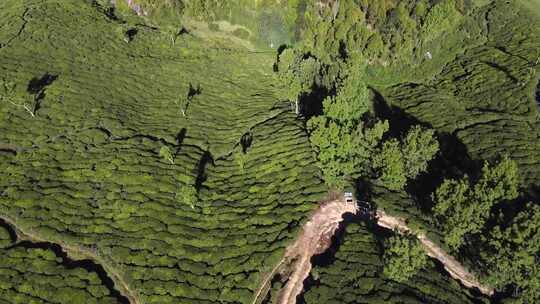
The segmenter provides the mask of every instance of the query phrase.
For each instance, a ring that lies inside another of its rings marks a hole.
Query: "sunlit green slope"
[[[152,28],[110,19],[102,10],[86,1],[13,1],[0,2],[0,77],[15,84],[15,98],[0,103],[0,208],[2,214],[14,220],[18,226],[52,242],[61,241],[71,245],[91,247],[121,274],[143,303],[248,303],[259,283],[260,274],[272,267],[300,223],[324,192],[305,131],[288,106],[276,99],[272,69],[274,55],[250,52],[225,41],[218,42],[204,41],[189,34],[180,36],[173,46],[169,35]],[[28,112],[23,106],[40,102]],[[198,190],[194,199],[189,193],[190,189]],[[190,103],[183,109],[182,99]]]

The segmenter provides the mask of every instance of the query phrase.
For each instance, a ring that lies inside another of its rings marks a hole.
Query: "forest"
[[[4,0],[0,2],[0,252],[0,303],[210,303],[283,304],[279,297],[292,271],[279,265],[317,207],[345,192],[353,192],[356,200],[376,211],[344,217],[327,250],[311,258],[312,268],[295,303],[501,303],[540,304],[540,9],[536,0],[289,0],[43,0]],[[455,259],[494,293],[490,295],[454,279],[440,262],[428,256],[417,235],[423,235]],[[388,230],[377,225],[377,210],[404,221],[411,231]]]

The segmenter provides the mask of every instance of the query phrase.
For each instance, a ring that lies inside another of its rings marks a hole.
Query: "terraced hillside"
[[[274,303],[287,278],[288,266],[277,267],[312,211],[334,191],[324,181],[323,167],[310,119],[319,119],[324,146],[341,180],[357,185],[358,196],[394,216],[405,217],[411,230],[421,231],[473,271],[476,257],[465,249],[452,251],[444,243],[444,230],[434,214],[432,193],[445,179],[478,174],[481,163],[507,154],[519,164],[519,202],[537,199],[540,191],[540,116],[539,112],[540,24],[519,2],[493,0],[474,3],[460,0],[428,1],[288,1],[281,11],[275,2],[238,0],[220,16],[207,7],[226,7],[213,0],[190,1],[209,15],[199,19],[182,11],[180,0],[175,12],[159,11],[170,18],[161,23],[132,9],[144,1],[72,0],[4,0],[0,2],[0,244],[0,303],[260,303]],[[384,276],[383,241],[391,232],[372,228],[368,221],[347,218],[340,235],[321,234],[331,250],[312,260],[316,264],[297,303],[491,303],[449,277],[435,262],[403,284]],[[404,174],[401,187],[386,185],[379,172],[388,169],[390,180]],[[510,202],[502,200],[490,204],[486,212],[495,214]],[[422,125],[418,132],[406,143],[403,135],[414,125]],[[297,45],[273,50],[279,43],[303,38]],[[498,290],[520,293],[513,280]],[[528,218],[515,216],[525,205],[508,212],[509,218]],[[297,103],[305,114],[297,115],[291,105]],[[485,230],[499,225],[494,216]],[[469,246],[480,238],[475,234],[467,239]],[[350,156],[362,158],[360,165],[346,158]],[[280,69],[288,59],[290,71]],[[400,160],[415,170],[411,175]],[[534,258],[538,250],[525,252]],[[157,3],[148,0],[144,9]],[[445,12],[456,18],[449,22]]]
[[[113,20],[87,1],[1,1],[0,6],[1,23],[0,76],[16,84],[14,98],[0,104],[0,165],[1,213],[18,227],[50,242],[94,252],[129,285],[132,300],[141,303],[248,303],[261,275],[277,261],[300,223],[325,191],[318,177],[313,155],[301,122],[296,120],[288,105],[276,100],[272,68],[274,55],[250,52],[225,43],[204,41],[188,34],[182,36],[171,46],[169,36],[147,27]],[[181,110],[186,99],[189,103],[184,117]],[[23,106],[31,104],[34,109],[27,111]],[[116,282],[119,291],[129,293]],[[197,190],[194,198],[191,189]]]
[[[108,282],[106,277],[102,278],[96,273],[87,270],[88,261],[75,263],[66,257],[59,256],[53,247],[47,248],[46,244],[39,245],[28,242],[14,245],[12,235],[4,228],[0,226],[0,252],[2,256],[0,263],[0,303],[48,303],[52,302],[103,303],[122,303],[122,297],[114,291],[109,290],[106,285]]]
[[[539,79],[537,71],[540,67],[540,24],[536,19],[531,17],[531,11],[513,2],[495,1],[485,13],[485,33],[486,41],[483,45],[469,49],[445,65],[441,73],[437,76],[424,82],[405,83],[383,90],[385,99],[398,110],[418,121],[432,126],[458,143],[453,147],[455,156],[469,154],[472,159],[489,159],[502,154],[507,154],[520,165],[521,179],[524,186],[540,185],[540,147],[539,110],[535,100],[535,94]],[[464,149],[460,151],[458,145],[462,145]]]

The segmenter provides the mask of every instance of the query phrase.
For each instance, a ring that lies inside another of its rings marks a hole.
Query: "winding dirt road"
[[[359,211],[356,203],[348,203],[341,201],[330,201],[332,202],[323,203],[304,226],[300,234],[295,243],[288,247],[285,254],[285,259],[295,261],[292,272],[285,286],[280,292],[278,296],[278,303],[296,303],[296,297],[302,292],[304,280],[308,277],[312,267],[311,258],[315,255],[321,254],[329,248],[331,244],[331,240],[343,220],[343,216],[348,213],[355,214]]]
[[[357,214],[359,210],[357,203],[347,203],[343,200],[335,200],[330,202],[323,203],[312,215],[309,221],[305,224],[296,241],[287,248],[283,258],[266,277],[254,297],[253,304],[257,304],[262,302],[270,288],[269,283],[277,272],[287,272],[287,284],[279,291],[277,304],[295,304],[297,296],[302,292],[304,282],[312,269],[311,258],[326,251],[330,247],[332,238],[347,213]],[[422,233],[416,233],[411,230],[403,219],[386,214],[383,210],[379,209],[376,213],[377,224],[381,227],[397,231],[401,233],[412,233],[416,235],[422,244],[428,256],[440,261],[451,277],[459,281],[468,288],[476,288],[486,295],[490,296],[494,294],[494,289],[488,286],[483,285],[462,265],[458,261],[429,239]]]
[[[428,256],[438,260],[442,263],[446,271],[455,279],[460,281],[465,286],[469,288],[477,288],[484,294],[490,296],[494,295],[494,288],[481,284],[471,272],[470,272],[453,257],[447,253],[441,248],[427,237],[425,234],[412,232],[403,219],[387,215],[383,210],[379,209],[376,216],[378,225],[385,228],[398,231],[402,233],[411,233],[415,234],[422,244]]]

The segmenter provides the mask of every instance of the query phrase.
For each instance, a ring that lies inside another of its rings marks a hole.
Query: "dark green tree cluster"
[[[401,235],[398,233],[385,241],[385,246],[383,259],[384,261],[384,269],[383,274],[389,278],[397,282],[405,282],[415,275],[418,271],[426,267],[428,259],[424,249],[418,239],[413,235]]]
[[[360,1],[339,1],[339,8],[329,7],[323,10],[317,2],[311,3],[305,17],[306,21],[306,28],[303,36],[305,44],[314,55],[326,63],[338,62],[347,57],[353,57],[360,53],[371,62],[381,63],[386,65],[395,61],[408,62],[413,58],[423,56],[423,45],[441,37],[445,32],[450,31],[459,25],[463,18],[463,14],[470,10],[472,6],[469,0],[447,0],[439,1],[417,0],[396,1],[384,0],[376,1],[362,0]]]
[[[291,49],[286,49],[279,57],[278,74],[284,88],[281,99],[291,101],[297,114],[305,105],[299,104],[299,98],[304,94],[308,94],[315,88],[322,88],[337,94],[330,94],[323,100],[323,114],[312,118],[308,123],[311,141],[317,153],[324,179],[328,185],[341,189],[347,182],[360,176],[377,180],[392,190],[403,189],[408,179],[414,179],[422,172],[426,171],[428,162],[435,156],[439,147],[434,132],[415,125],[403,138],[388,138],[389,123],[375,117],[365,71],[373,55],[364,47],[369,43],[373,43],[373,33],[366,26],[366,16],[368,11],[381,9],[385,12],[391,9],[357,4],[351,1],[340,1],[338,7],[334,6],[330,9],[321,9],[320,5],[308,5],[305,15],[306,27],[302,43]],[[416,2],[412,1],[407,9],[415,8]],[[382,40],[378,37],[379,44],[382,48]],[[405,10],[404,6],[398,9]]]
[[[434,212],[438,219],[442,229],[445,243],[452,249],[457,250],[464,246],[474,246],[480,248],[478,257],[482,262],[481,270],[486,274],[485,279],[488,283],[500,290],[511,289],[516,297],[510,300],[513,303],[537,303],[540,299],[540,269],[539,265],[540,253],[540,207],[536,204],[530,203],[523,206],[513,206],[512,209],[518,208],[523,209],[509,219],[503,214],[498,218],[494,216],[495,207],[500,206],[504,202],[510,202],[518,197],[518,178],[519,172],[516,162],[504,157],[499,163],[492,165],[486,162],[479,177],[475,181],[466,176],[458,180],[445,180],[433,195],[435,203]],[[495,226],[488,222],[497,222]]]
[[[465,239],[470,236],[481,232],[486,222],[490,216],[493,206],[500,201],[515,199],[518,195],[518,171],[516,163],[506,158],[504,158],[501,162],[493,166],[486,162],[477,181],[473,182],[466,176],[461,179],[457,180],[452,179],[444,181],[442,185],[437,189],[433,196],[435,202],[434,213],[438,218],[445,235],[445,243],[453,249],[457,249],[463,245]]]
[[[502,290],[507,286],[514,286],[515,293],[520,296],[512,302],[522,304],[536,303],[540,302],[540,206],[537,204],[530,203],[525,206],[524,210],[518,213],[509,223],[499,226],[494,227],[487,236],[488,248],[482,252],[483,258],[486,262],[489,273],[486,281]]]
[[[394,190],[398,190],[403,188],[409,179],[414,179],[421,173],[427,171],[428,163],[435,156],[439,149],[439,144],[435,137],[435,131],[418,126],[413,126],[401,141],[395,138],[390,139],[383,143],[382,147],[373,157],[373,166],[377,173],[379,180],[390,189]]]
[[[438,151],[438,143],[435,137],[434,131],[415,126],[409,130],[404,138],[389,138],[386,134],[389,129],[388,121],[378,119],[373,114],[369,90],[363,80],[362,67],[354,64],[348,71],[347,76],[338,89],[337,95],[327,97],[323,103],[323,115],[312,117],[308,123],[311,141],[318,155],[319,165],[323,173],[323,177],[327,184],[341,190],[349,180],[361,177],[378,180],[390,189],[397,190],[403,188],[409,179],[413,179],[427,169],[427,164]]]
[[[280,99],[290,101],[295,109],[295,113],[299,114],[301,105],[299,104],[301,95],[310,92],[320,81],[319,75],[320,65],[318,60],[312,57],[304,59],[302,54],[296,49],[289,48],[283,51],[279,58],[278,67],[278,75],[279,79],[283,85],[282,89],[279,91],[280,95]]]

